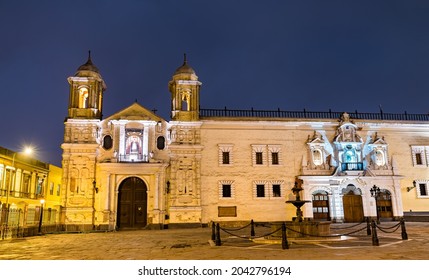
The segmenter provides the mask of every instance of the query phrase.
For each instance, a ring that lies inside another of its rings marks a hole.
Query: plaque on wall
[[[237,217],[237,207],[235,206],[218,206],[218,217]]]

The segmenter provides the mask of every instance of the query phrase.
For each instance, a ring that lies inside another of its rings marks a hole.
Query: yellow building
[[[63,171],[62,197],[64,202],[64,223],[67,230],[110,230],[128,228],[159,228],[189,226],[203,226],[215,221],[232,223],[251,220],[268,222],[292,220],[297,214],[295,207],[287,202],[296,198],[292,190],[295,186],[302,187],[301,199],[307,201],[302,207],[304,219],[340,222],[359,222],[367,218],[393,220],[403,217],[429,216],[429,116],[422,114],[404,114],[341,112],[306,112],[211,109],[200,109],[200,89],[202,84],[185,58],[183,65],[176,69],[168,86],[171,96],[171,120],[167,121],[136,102],[103,120],[101,115],[106,85],[99,71],[90,58],[68,80],[70,86],[68,112],[65,124],[62,165]]]
[[[58,230],[60,225],[61,199],[60,187],[62,179],[62,168],[36,160],[23,152],[12,151],[6,148],[0,147],[0,204],[1,214],[0,219],[2,239],[18,236],[23,236],[32,235],[48,231],[54,231]],[[42,216],[43,222],[39,223]],[[40,214],[43,209],[43,215]]]

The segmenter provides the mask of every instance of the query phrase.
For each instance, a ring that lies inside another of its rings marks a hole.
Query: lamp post
[[[377,203],[378,199],[378,197],[381,191],[380,192],[380,188],[375,185],[370,189],[371,196],[375,198],[376,206],[377,223],[378,224],[380,224],[379,212]]]
[[[40,200],[41,205],[40,212],[40,216],[38,230],[38,234],[41,235],[42,233],[42,229],[43,215],[43,211],[45,200],[43,199]]]

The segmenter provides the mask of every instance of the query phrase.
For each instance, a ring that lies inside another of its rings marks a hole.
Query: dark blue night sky
[[[63,123],[67,113],[69,87],[66,78],[73,75],[78,67],[86,62],[89,50],[107,85],[103,113],[106,117],[130,105],[136,100],[148,109],[157,109],[160,116],[169,120],[170,100],[168,82],[175,70],[183,61],[183,53],[187,53],[188,60],[203,84],[201,91],[201,107],[239,109],[294,110],[379,112],[380,108],[389,113],[429,113],[429,1],[361,0],[357,1],[283,0],[238,1],[224,0],[209,1],[195,0],[147,0],[95,1],[91,0],[49,1],[0,0],[0,116],[2,123],[0,146],[18,151],[24,144],[31,144],[38,148],[37,158],[60,166]]]

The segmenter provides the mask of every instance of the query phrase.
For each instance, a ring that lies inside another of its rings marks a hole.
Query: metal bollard
[[[367,226],[367,234],[368,236],[371,235],[371,228],[370,221],[369,217],[366,218]]]
[[[282,249],[289,249],[288,240],[287,241],[286,226],[284,222],[282,224]]]
[[[408,240],[408,236],[406,231],[404,218],[401,218],[400,222],[401,226],[401,230],[402,240]]]
[[[373,219],[371,224],[372,226],[372,245],[375,246],[379,246],[379,240],[377,234],[376,228],[376,224],[374,220]]]
[[[216,240],[215,224],[213,221],[212,224],[212,231],[211,240],[214,241]]]
[[[221,246],[220,230],[220,226],[218,222],[216,225],[216,236],[215,245],[217,246]]]
[[[255,235],[254,222],[252,218],[251,223],[251,237],[254,237]]]

